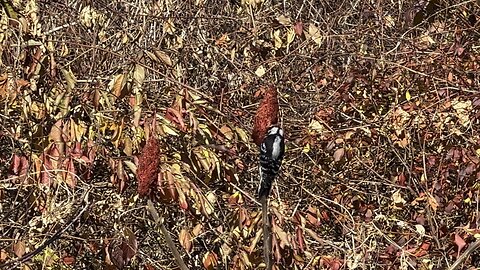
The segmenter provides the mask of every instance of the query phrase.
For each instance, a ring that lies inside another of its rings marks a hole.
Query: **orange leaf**
[[[206,253],[203,258],[203,264],[205,268],[206,269],[211,270],[209,269],[214,269],[214,265],[215,267],[218,263],[218,258],[216,254],[210,251]]]
[[[182,229],[180,232],[179,239],[179,241],[181,245],[188,253],[191,251],[192,247],[192,238],[190,234],[186,229]]]

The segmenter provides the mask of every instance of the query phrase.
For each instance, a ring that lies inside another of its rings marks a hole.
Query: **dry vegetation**
[[[262,267],[261,212],[255,197],[257,148],[250,137],[252,121],[262,87],[275,84],[279,93],[282,124],[287,134],[287,153],[270,201],[274,260],[278,269],[474,269],[480,265],[480,252],[472,247],[480,236],[480,135],[479,131],[480,1],[320,1],[228,0],[91,1],[1,0],[0,37],[0,257],[0,269],[156,269],[177,268],[163,236],[145,207],[146,199],[138,194],[150,194],[186,264],[192,269],[253,269]],[[157,161],[146,164],[140,152],[150,138],[147,153]],[[137,177],[144,177],[152,182],[137,189]]]

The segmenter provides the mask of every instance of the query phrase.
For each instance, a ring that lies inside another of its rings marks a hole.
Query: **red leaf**
[[[456,233],[455,232],[455,236],[454,243],[457,245],[458,249],[458,256],[460,255],[460,251],[465,247],[466,243],[461,236]]]
[[[72,158],[69,158],[64,161],[64,163],[66,168],[66,172],[63,174],[65,175],[64,179],[67,184],[72,188],[74,188],[76,185],[76,170]]]
[[[69,265],[73,265],[75,262],[75,257],[71,256],[66,256],[62,258],[64,259],[63,260],[64,264]]]
[[[10,168],[14,175],[18,175],[20,171],[21,159],[19,155],[15,154],[14,154],[12,159],[13,159],[12,163],[11,164],[11,168]]]
[[[303,23],[299,21],[300,22],[296,22],[296,24],[294,26],[294,30],[296,35],[298,36],[302,36],[303,32]]]
[[[184,123],[182,114],[177,110],[173,108],[167,108],[165,115],[165,118],[176,124],[177,127],[181,130],[185,132],[187,128],[186,127],[185,123]]]

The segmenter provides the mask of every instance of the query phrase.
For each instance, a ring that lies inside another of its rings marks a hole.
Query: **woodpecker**
[[[285,150],[284,135],[284,131],[280,127],[274,126],[268,129],[266,135],[263,140],[260,146],[259,169],[260,182],[258,188],[258,197],[260,198],[264,196],[268,197],[272,186],[272,182],[278,173],[283,159]]]

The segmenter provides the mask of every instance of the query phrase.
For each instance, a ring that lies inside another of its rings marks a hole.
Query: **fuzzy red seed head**
[[[276,88],[272,86],[264,89],[263,98],[254,118],[254,128],[252,134],[253,141],[259,146],[262,142],[269,127],[278,124],[278,117],[279,111],[277,93]]]
[[[138,187],[138,192],[140,196],[148,195],[154,182],[157,178],[159,170],[160,158],[160,153],[159,142],[154,136],[150,136],[142,150],[142,152],[138,159],[137,173]]]

